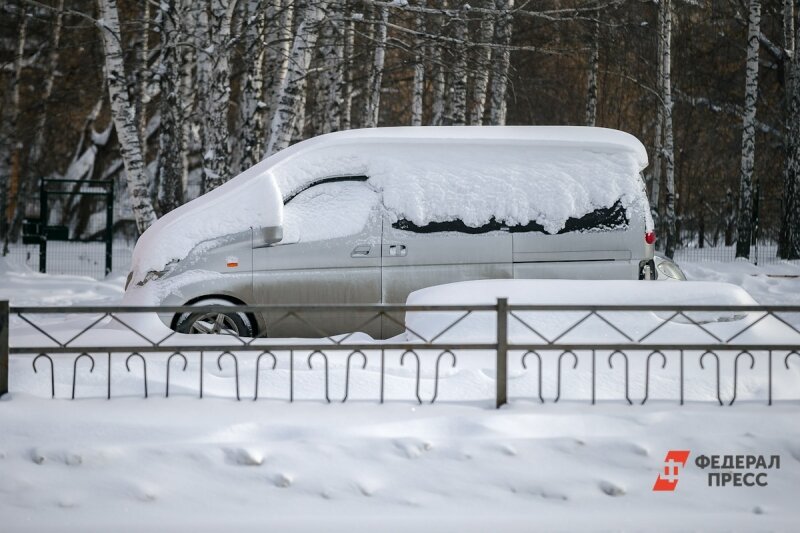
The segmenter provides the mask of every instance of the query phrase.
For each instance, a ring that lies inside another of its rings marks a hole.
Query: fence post
[[[39,231],[40,235],[39,252],[39,273],[46,273],[47,251],[47,228],[49,219],[47,193],[45,181],[43,178],[40,182],[40,222]]]
[[[9,346],[10,310],[9,301],[0,301],[0,397],[8,393],[9,365]]]
[[[105,275],[108,276],[111,272],[113,268],[112,262],[113,254],[113,222],[114,200],[114,181],[112,178],[108,186],[108,193],[106,197],[106,224],[105,247]]]
[[[507,354],[508,338],[507,334],[508,316],[508,298],[498,298],[497,303],[497,328],[496,375],[496,409],[507,403]]]

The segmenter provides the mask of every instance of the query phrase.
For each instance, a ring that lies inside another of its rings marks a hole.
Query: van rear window
[[[471,234],[482,234],[494,231],[507,230],[512,233],[524,233],[528,232],[547,233],[542,225],[534,221],[524,225],[508,225],[493,218],[487,223],[478,227],[467,226],[462,220],[456,220],[440,222],[431,222],[421,227],[406,219],[400,219],[392,224],[393,228],[416,233],[428,233],[453,232]],[[630,222],[621,201],[617,201],[613,206],[606,208],[599,208],[581,217],[567,219],[565,225],[557,234],[577,232],[625,230]]]

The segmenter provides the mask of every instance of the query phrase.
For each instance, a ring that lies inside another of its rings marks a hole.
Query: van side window
[[[418,233],[428,233],[453,232],[471,234],[481,234],[506,229],[512,233],[546,233],[544,227],[536,221],[532,221],[524,225],[509,225],[499,222],[493,217],[489,222],[479,227],[467,226],[462,220],[456,220],[440,222],[432,222],[422,226],[417,225],[406,219],[401,218],[392,224],[392,228]],[[599,208],[579,218],[568,218],[565,225],[557,234],[590,231],[610,231],[626,229],[629,223],[629,219],[621,201],[617,201],[613,206],[606,208]]]
[[[293,197],[291,202],[286,203],[284,209],[284,234],[283,243],[308,242],[344,237],[361,233],[369,221],[379,201],[379,193],[366,183],[359,181],[338,181],[319,184],[307,189]]]
[[[467,226],[462,220],[456,220],[440,222],[432,222],[420,227],[407,219],[400,219],[392,224],[392,228],[418,233],[427,233],[454,232],[470,234],[480,234],[502,230],[505,226],[492,218],[488,223],[478,227]]]
[[[343,182],[366,182],[369,178],[366,176],[358,175],[360,176],[337,176],[325,178],[306,185],[302,188],[289,194],[284,200],[284,204],[286,205],[299,195],[304,192],[312,188],[323,184]]]

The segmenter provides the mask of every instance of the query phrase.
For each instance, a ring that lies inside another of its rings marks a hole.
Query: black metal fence
[[[22,230],[22,241],[10,247],[11,262],[41,272],[86,275],[98,278],[106,277],[112,270],[116,261],[129,262],[123,247],[114,245],[113,233],[114,223],[114,180],[87,180],[41,179],[39,190],[39,216],[25,219]]]
[[[541,402],[559,402],[571,386],[588,390],[585,400],[594,405],[598,400],[598,375],[612,373],[621,381],[615,397],[630,404],[644,404],[652,397],[653,374],[670,372],[676,377],[668,397],[682,406],[688,399],[685,385],[701,380],[717,403],[732,405],[741,391],[738,383],[743,372],[760,376],[767,385],[759,401],[772,405],[775,376],[792,381],[792,390],[800,391],[800,307],[778,306],[579,306],[509,305],[505,298],[491,305],[382,305],[294,306],[78,307],[67,309],[42,307],[12,307],[0,301],[0,394],[8,391],[9,359],[15,360],[14,373],[30,372],[27,378],[47,379],[50,397],[87,397],[82,385],[96,370],[104,376],[104,397],[111,399],[122,374],[128,379],[140,370],[142,396],[153,396],[153,374],[159,376],[156,394],[169,397],[174,375],[192,373],[198,398],[207,393],[208,365],[231,370],[230,396],[236,399],[264,397],[263,374],[281,368],[286,379],[283,400],[297,401],[296,388],[300,373],[313,373],[323,378],[321,394],[326,402],[349,400],[353,373],[370,365],[377,380],[375,402],[387,401],[385,382],[391,368],[410,372],[414,379],[407,398],[420,403],[435,403],[442,393],[442,371],[457,368],[466,360],[478,361],[482,367],[494,366],[492,402],[498,407],[509,401],[510,368],[515,374],[536,373],[536,386],[514,396]],[[137,319],[186,313],[270,313],[276,321],[291,320],[307,324],[312,313],[371,313],[368,322],[406,315],[406,334],[387,340],[373,340],[354,333],[303,339],[246,338],[235,335],[182,335],[161,327],[142,326]],[[345,363],[337,367],[336,398],[332,393],[332,359]],[[72,383],[67,395],[56,384]],[[70,379],[55,379],[60,372],[66,372]],[[676,337],[676,326],[684,334]],[[566,372],[572,375],[565,385]]]
[[[713,199],[701,198],[698,205],[690,212],[680,215],[677,222],[678,240],[675,256],[677,262],[728,262],[736,260],[737,218],[737,203],[731,192],[726,198]],[[778,255],[778,240],[780,231],[782,207],[781,198],[764,198],[757,189],[753,212],[752,226],[753,230],[749,256],[749,262],[756,264],[768,264],[783,261]],[[666,233],[662,226],[657,233],[663,237]]]

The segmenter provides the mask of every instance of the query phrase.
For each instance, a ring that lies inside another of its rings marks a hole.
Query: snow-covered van
[[[641,173],[648,163],[645,148],[635,137],[619,131],[595,127],[514,127],[434,127],[361,129],[329,134],[301,142],[262,161],[220,187],[162,217],[142,235],[136,247],[126,293],[128,303],[173,305],[219,303],[254,304],[314,304],[403,303],[410,292],[428,286],[467,280],[508,278],[649,279],[654,276],[654,233]],[[279,320],[269,313],[209,315],[195,312],[169,318],[170,326],[181,332],[234,331],[241,335],[320,336],[310,325],[331,333],[353,331],[369,317],[357,313],[303,316],[311,325],[295,320]],[[402,329],[396,322],[376,320],[361,328],[371,335],[385,337]]]

